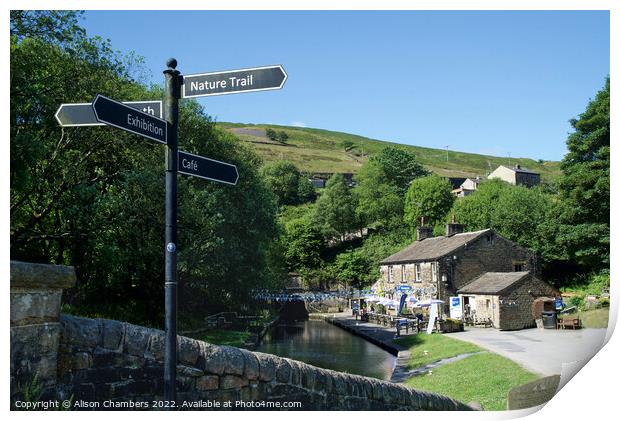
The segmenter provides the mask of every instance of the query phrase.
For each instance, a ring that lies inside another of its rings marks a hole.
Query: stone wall
[[[73,399],[75,409],[100,409],[107,408],[136,409],[141,402],[143,409],[163,409],[155,406],[153,401],[161,400],[163,393],[163,366],[164,332],[117,321],[60,315],[62,289],[74,286],[75,274],[72,267],[25,263],[11,261],[11,403],[23,397],[19,387],[31,384],[36,375],[45,392],[40,399]],[[281,405],[292,401],[300,405],[290,409],[313,410],[472,410],[469,406],[440,395],[418,391],[389,382],[318,368],[293,360],[231,347],[214,345],[179,336],[177,373],[178,409],[284,409]]]
[[[499,328],[500,322],[500,297],[496,295],[469,295],[475,302],[475,315],[478,320],[491,319],[494,328]]]
[[[50,394],[57,382],[57,368],[58,347],[61,330],[59,319],[62,289],[73,286],[75,282],[75,273],[73,267],[27,263],[11,260],[10,267],[10,383],[11,397],[21,395],[20,391],[37,384],[42,388],[44,396]]]
[[[181,408],[208,402],[231,403],[231,409],[241,409],[245,405],[263,405],[287,402],[301,402],[300,410],[471,410],[471,408],[444,396],[418,391],[388,382],[314,367],[304,363],[271,355],[225,346],[219,346],[179,336],[179,364],[177,370],[177,385],[179,404]],[[59,377],[63,399],[73,395],[75,400],[96,401],[112,400],[117,401],[150,402],[161,398],[162,393],[164,332],[117,321],[89,319],[63,315],[61,321],[63,328],[60,346]]]
[[[500,300],[499,328],[503,330],[512,330],[525,328],[535,326],[535,321],[532,314],[532,305],[534,300],[539,297],[554,297],[558,292],[550,285],[542,281],[530,274],[523,280],[517,283],[515,287],[503,293]]]

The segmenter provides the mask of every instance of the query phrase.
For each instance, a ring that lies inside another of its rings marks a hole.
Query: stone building
[[[466,313],[479,320],[489,320],[493,326],[502,330],[515,330],[534,326],[535,322],[532,312],[532,306],[535,299],[541,297],[550,297],[559,295],[558,291],[532,274],[528,270],[518,272],[486,272],[468,284],[457,291]]]
[[[488,175],[488,179],[498,178],[514,185],[523,185],[527,187],[532,187],[540,184],[540,174],[523,168],[518,164],[512,168],[501,165]]]
[[[538,273],[537,259],[534,253],[501,236],[491,229],[464,233],[462,225],[454,223],[446,224],[446,236],[432,237],[432,227],[417,227],[418,240],[404,249],[380,261],[380,278],[374,288],[386,295],[394,295],[398,291],[406,289],[419,300],[436,299],[444,301],[443,312],[449,313],[449,297],[456,296],[456,292],[485,272],[517,272],[528,271],[534,274]]]
[[[456,197],[465,197],[471,194],[476,191],[480,183],[480,177],[476,177],[474,178],[466,178],[458,187],[453,189],[452,192]]]

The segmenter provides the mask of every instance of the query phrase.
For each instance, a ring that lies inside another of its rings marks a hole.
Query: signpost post
[[[162,101],[148,101],[121,103],[99,94],[92,103],[61,104],[55,116],[62,127],[110,125],[166,145],[165,242],[165,319],[164,393],[165,409],[175,409],[176,393],[177,340],[177,174],[178,173],[236,186],[239,176],[235,165],[196,155],[178,150],[179,99],[195,97],[280,89],[288,77],[281,65],[184,76],[176,69],[177,61],[172,58],[167,61],[168,68],[163,72],[165,76],[165,96],[162,108]]]
[[[178,62],[172,58],[167,61],[168,68],[163,72],[165,76],[165,88],[164,109],[169,131],[166,153],[165,234],[165,342],[164,379],[164,399],[169,404],[176,401],[177,334],[177,236],[177,179],[178,157],[178,130],[179,102],[182,77],[176,67]]]

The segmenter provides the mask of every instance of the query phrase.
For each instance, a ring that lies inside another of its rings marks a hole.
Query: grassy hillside
[[[464,152],[450,151],[446,161],[446,150],[405,145],[382,141],[345,133],[318,129],[257,124],[259,125],[222,122],[217,124],[235,134],[239,139],[252,145],[259,154],[267,161],[279,160],[283,159],[291,161],[304,172],[350,172],[355,173],[368,158],[388,145],[397,146],[413,151],[426,168],[443,176],[462,177],[485,176],[499,165],[512,165],[519,164],[524,168],[539,172],[544,180],[551,180],[560,173],[559,162],[550,161],[540,162],[534,159],[498,157]],[[290,136],[286,145],[271,141],[265,135],[265,131],[268,127],[278,131],[283,130]]]

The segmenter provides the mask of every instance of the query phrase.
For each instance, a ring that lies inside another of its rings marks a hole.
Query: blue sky
[[[424,146],[496,155],[560,160],[566,151],[565,140],[571,129],[569,120],[585,110],[587,103],[603,85],[609,70],[609,13],[604,11],[462,12],[373,12],[349,11],[345,12],[89,11],[82,22],[88,33],[110,39],[114,48],[124,52],[134,51],[144,57],[151,83],[162,84],[166,58],[175,57],[179,63],[178,69],[185,74],[282,64],[290,77],[282,90],[203,98],[199,100],[218,121],[299,125],[353,133],[377,139]]]

